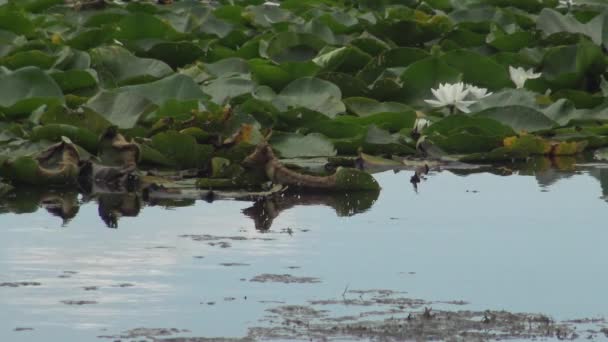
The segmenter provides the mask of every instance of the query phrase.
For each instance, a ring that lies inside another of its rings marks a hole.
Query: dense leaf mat
[[[164,170],[173,176],[196,178],[200,188],[261,188],[266,181],[306,187],[311,172],[326,178],[348,174],[346,190],[376,188],[369,176],[354,170],[332,175],[335,169],[322,166],[360,166],[361,155],[489,162],[529,158],[534,155],[572,155],[608,145],[607,23],[608,4],[603,1],[511,0],[306,0],[266,1],[258,0],[209,0],[141,1],[0,0],[0,179],[7,183],[52,184],[98,183],[128,189],[136,187],[143,170]],[[270,164],[246,166],[242,160],[268,139],[276,158],[273,165],[288,168],[304,178],[287,181],[277,178]],[[310,167],[310,160],[321,160],[321,167]]]

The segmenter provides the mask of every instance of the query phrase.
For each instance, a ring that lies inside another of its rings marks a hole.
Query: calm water
[[[83,204],[81,195],[63,195],[63,211],[74,218],[66,222],[43,208],[22,215],[14,211],[33,211],[40,202],[50,208],[54,194],[29,193],[2,203],[0,219],[0,283],[35,282],[40,286],[0,287],[0,341],[99,341],[98,335],[115,335],[136,327],[189,329],[183,336],[245,336],[249,327],[259,325],[267,309],[278,304],[305,304],[309,300],[342,298],[346,290],[388,289],[407,292],[408,297],[434,301],[463,300],[467,310],[503,309],[518,312],[545,313],[559,320],[608,316],[608,204],[603,197],[608,191],[608,169],[587,167],[571,171],[544,170],[504,176],[481,172],[463,176],[447,171],[431,173],[415,192],[409,182],[412,172],[385,172],[376,175],[383,188],[380,194],[361,198],[303,197],[267,205],[233,201],[182,203],[183,207],[141,204],[136,198],[105,198]],[[267,273],[319,278],[320,282],[299,284],[250,282],[254,276]],[[123,213],[115,228],[108,228],[108,213]],[[86,301],[81,305],[70,305],[68,301]],[[14,328],[34,328],[23,332]]]

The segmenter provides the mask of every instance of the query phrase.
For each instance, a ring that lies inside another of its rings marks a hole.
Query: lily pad
[[[390,112],[404,112],[412,110],[410,107],[404,104],[396,102],[379,102],[372,99],[359,97],[351,97],[353,98],[348,98],[343,101],[349,111],[361,117],[366,117],[374,114]]]
[[[520,106],[506,106],[500,107],[490,108],[480,112],[476,116],[481,117],[485,117],[493,119],[512,128],[516,131],[524,131],[531,132],[551,128],[557,124],[554,121],[550,119],[541,112],[528,107]]]
[[[290,133],[282,133],[280,134],[274,133],[271,142],[273,149],[279,152],[280,156],[284,158],[317,157],[322,157],[335,156],[337,153],[335,148],[330,140],[323,135],[316,133],[305,135]]]
[[[51,146],[45,150],[33,156],[24,155],[0,163],[0,176],[15,183],[35,185],[64,185],[75,184],[79,173],[79,163],[80,159],[79,154],[75,146],[69,140],[65,139],[63,141]]]
[[[0,111],[3,111],[6,115],[13,116],[29,115],[35,109],[42,105],[63,104],[64,100],[62,90],[53,79],[37,67],[26,67],[12,72],[0,73],[0,89],[4,89],[0,94]]]
[[[152,147],[162,153],[168,158],[174,161],[177,166],[183,169],[192,168],[206,168],[206,164],[210,161],[213,149],[210,145],[199,145],[194,137],[174,131],[167,131],[153,136],[151,146]]]
[[[156,80],[172,74],[173,70],[164,62],[157,60],[137,57],[125,49],[119,46],[105,46],[94,49],[90,52],[93,66],[98,72],[104,86],[112,88],[124,85],[139,83],[144,83]]]
[[[344,112],[346,108],[341,100],[342,96],[340,89],[332,83],[315,78],[306,77],[308,78],[301,78],[292,82],[281,91],[273,102],[278,109],[284,111],[293,108],[303,107],[324,114],[329,117],[334,117],[338,114]]]

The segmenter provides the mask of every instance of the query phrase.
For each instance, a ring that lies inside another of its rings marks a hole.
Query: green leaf
[[[43,151],[32,155],[20,155],[0,163],[0,177],[6,178],[16,183],[34,185],[57,185],[62,186],[75,184],[79,173],[79,154],[77,148],[67,139],[63,138],[63,142],[50,146]]]
[[[401,81],[403,84],[403,99],[404,101],[422,105],[424,99],[432,98],[431,88],[435,88],[441,83],[454,83],[460,79],[461,73],[456,69],[446,64],[443,60],[436,57],[430,57],[414,63],[407,67],[401,76]]]
[[[168,76],[174,72],[168,65],[161,61],[157,60],[137,57],[124,48],[116,45],[96,48],[90,51],[93,66],[98,72],[103,86],[112,88],[124,85],[150,82]]]
[[[485,117],[493,119],[512,128],[516,131],[522,131],[531,132],[551,128],[557,124],[554,121],[550,119],[541,112],[528,107],[518,106],[513,106],[497,107],[487,109],[476,114],[479,117]]]
[[[209,145],[199,145],[194,137],[174,131],[168,131],[157,134],[152,137],[152,142],[151,147],[162,153],[166,157],[174,161],[177,166],[183,169],[192,168],[205,168],[210,159],[214,149]]]
[[[250,74],[250,67],[247,61],[241,58],[231,57],[233,58],[227,58],[214,63],[208,63],[204,65],[205,70],[210,74],[216,77],[225,77],[233,75]]]
[[[322,157],[335,156],[337,153],[335,148],[329,139],[323,135],[317,133],[313,133],[306,135],[291,133],[277,133],[272,136],[271,142],[273,149],[280,153],[281,158],[317,157]]]
[[[206,94],[210,95],[212,101],[218,104],[223,104],[228,100],[242,95],[251,93],[254,89],[255,84],[249,78],[236,76],[238,77],[224,77],[216,79],[203,86],[202,89]]]
[[[575,17],[568,15],[564,15],[550,8],[545,8],[540,13],[537,20],[537,28],[543,32],[543,34],[548,35],[558,34],[566,32],[569,33],[579,33],[588,36],[596,45],[603,45],[606,49],[608,46],[608,14],[605,12],[596,16],[595,18],[585,23],[578,21]]]
[[[0,29],[7,30],[15,33],[21,35],[31,36],[35,30],[35,25],[24,14],[14,10],[10,10],[8,6],[0,8]]]
[[[143,49],[142,54],[148,57],[162,61],[174,68],[183,67],[205,56],[205,51],[198,45],[190,41],[177,41],[177,42],[161,40],[152,40],[154,41],[138,42],[138,46]]]
[[[362,171],[350,168],[339,168],[336,173],[336,190],[349,190],[372,191],[377,191],[381,189],[378,183],[369,173]]]
[[[406,67],[415,62],[429,57],[428,53],[421,49],[404,47],[389,50],[382,53],[378,56],[374,58],[359,72],[358,76],[366,82],[371,83],[375,81],[387,68],[398,67]]]
[[[144,39],[152,39],[173,40],[179,38],[179,33],[168,23],[153,15],[145,13],[134,13],[124,17],[117,23],[114,34],[114,38],[120,40],[128,40],[132,41]]]
[[[352,98],[347,98],[343,101],[348,111],[361,117],[366,117],[375,114],[389,112],[404,112],[412,110],[410,107],[404,104],[396,102],[379,102],[375,100],[367,98],[359,97],[350,97]]]
[[[52,67],[55,63],[56,57],[50,55],[38,50],[31,50],[27,51],[23,51],[4,57],[0,59],[0,65],[8,68],[13,70],[28,66],[38,67],[42,69],[48,69]]]
[[[105,131],[112,124],[104,118],[104,117],[88,108],[84,108],[76,110],[72,110],[63,106],[53,106],[43,113],[42,114],[39,119],[39,123],[43,125],[59,124],[70,125],[85,129],[97,135],[99,135]]]
[[[371,56],[355,47],[341,47],[322,54],[312,60],[321,67],[325,71],[334,71],[348,73],[357,71],[364,67],[371,59]]]
[[[282,32],[271,38],[266,45],[265,49],[260,45],[260,55],[267,57],[278,63],[287,62],[300,62],[312,60],[317,54],[317,53],[327,44],[314,35],[310,34],[289,32]]]
[[[397,132],[405,128],[412,129],[417,116],[414,110],[406,110],[406,111],[396,112],[386,112],[373,114],[363,117],[357,117],[345,115],[335,118],[336,121],[350,123],[355,123],[361,126],[367,126],[374,125],[390,132]]]
[[[330,82],[338,86],[342,93],[343,97],[364,97],[370,95],[370,92],[365,82],[359,78],[352,76],[348,74],[335,72],[329,72],[325,73],[322,73],[317,76],[317,78]]]
[[[603,72],[606,66],[606,62],[601,48],[589,42],[582,42],[576,45],[554,47],[548,49],[543,59],[542,76],[552,87],[569,88],[578,88],[587,86],[584,83],[586,77],[598,78],[600,73]]]
[[[340,89],[332,83],[315,78],[305,77],[307,78],[301,78],[292,82],[286,87],[285,87],[272,103],[281,111],[285,111],[291,108],[303,107],[324,114],[329,117],[333,117],[345,111],[345,107],[341,100],[342,97]]]
[[[48,124],[43,126],[38,126],[33,129],[30,137],[31,141],[48,140],[52,142],[57,142],[61,141],[61,137],[67,137],[79,146],[81,146],[91,153],[95,153],[97,149],[98,136],[87,129],[65,124]]]
[[[511,86],[512,84],[507,68],[488,57],[483,56],[474,52],[466,50],[454,50],[447,53],[440,58],[447,65],[462,73],[462,81],[472,84],[476,86],[495,90]]]
[[[504,32],[500,29],[494,28],[490,35],[488,35],[486,40],[488,44],[502,51],[517,52],[523,48],[530,46],[534,39],[535,38],[533,33],[529,31],[517,31],[512,33],[508,33]]]
[[[505,137],[515,135],[515,132],[509,127],[489,118],[479,117],[471,117],[464,115],[452,115],[433,124],[424,131],[425,135],[433,142],[448,153],[464,153],[487,152],[495,148],[502,146],[502,142]]]
[[[50,75],[61,88],[64,93],[68,93],[83,89],[92,88],[96,87],[98,84],[97,79],[97,75],[93,69],[89,69],[87,70],[71,70],[65,71],[51,72]]]
[[[253,79],[260,85],[266,85],[272,88],[276,91],[280,91],[284,87],[290,82],[294,80],[289,72],[283,70],[280,66],[271,64],[269,61],[260,59],[249,60],[249,66],[251,70]]]
[[[414,148],[407,145],[401,144],[398,136],[390,134],[389,132],[374,125],[370,125],[369,127],[363,143],[363,152],[374,154],[393,154],[398,155],[413,154],[416,152]]]
[[[120,128],[126,129],[135,127],[141,116],[147,112],[153,111],[152,102],[143,96],[138,94],[127,91],[102,91],[87,102],[86,106],[96,112],[99,113],[107,120]]]
[[[33,110],[44,104],[60,104],[64,103],[63,93],[60,88],[54,80],[40,69],[35,67],[26,67],[12,72],[0,73],[0,89],[3,89],[0,93],[0,109],[9,116],[17,116],[25,114],[29,115]]]

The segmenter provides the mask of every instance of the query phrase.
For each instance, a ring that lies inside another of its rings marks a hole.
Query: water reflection
[[[168,208],[194,206],[196,202],[196,198],[213,202],[213,198],[203,195],[201,191],[184,192],[167,198],[151,196],[134,192],[106,192],[87,194],[80,194],[77,190],[64,189],[15,188],[0,199],[0,213],[14,213],[18,214],[33,213],[42,208],[46,209],[51,215],[61,218],[64,226],[78,214],[80,206],[89,203],[97,203],[99,217],[108,228],[118,229],[120,217],[137,217],[145,206],[160,206]],[[252,206],[243,210],[243,214],[253,220],[256,228],[262,232],[270,229],[274,220],[284,211],[297,206],[326,206],[334,209],[338,216],[352,216],[370,209],[379,196],[379,192],[370,192],[338,193],[303,193],[285,192],[260,198],[252,202]]]
[[[108,228],[118,228],[120,217],[136,217],[147,206],[160,206],[168,208],[194,206],[197,200],[213,202],[214,196],[204,191],[183,189],[168,196],[150,196],[149,193],[127,192],[95,191],[88,193],[73,189],[46,189],[21,187],[12,190],[0,198],[0,213],[32,213],[42,208],[52,215],[61,219],[64,226],[79,213],[80,206],[87,203],[97,203],[99,216]],[[425,165],[410,169],[395,170],[395,172],[412,172],[410,182],[416,192],[424,190],[425,182],[432,182],[435,174],[446,170],[461,177],[479,173],[489,173],[502,176],[519,175],[534,176],[542,191],[548,191],[557,181],[583,173],[587,173],[598,180],[602,190],[603,198],[608,201],[608,164],[596,164],[586,163],[584,158],[567,158],[537,158],[526,161],[495,166],[487,166],[476,168],[464,168],[447,165],[430,169]],[[251,206],[242,210],[242,214],[252,220],[257,230],[266,231],[271,228],[275,219],[283,212],[297,206],[325,206],[334,209],[337,216],[352,216],[369,210],[379,197],[379,192],[323,193],[304,193],[287,191],[268,195],[240,199],[252,202]]]
[[[333,194],[297,193],[288,192],[280,195],[262,199],[254,202],[253,206],[243,210],[243,213],[254,221],[256,230],[265,231],[270,229],[275,218],[279,216],[281,212],[300,205],[309,206],[316,206],[321,205],[333,208],[338,216],[352,216],[366,211],[372,207],[379,195],[379,191],[368,191],[364,192],[338,193]]]

